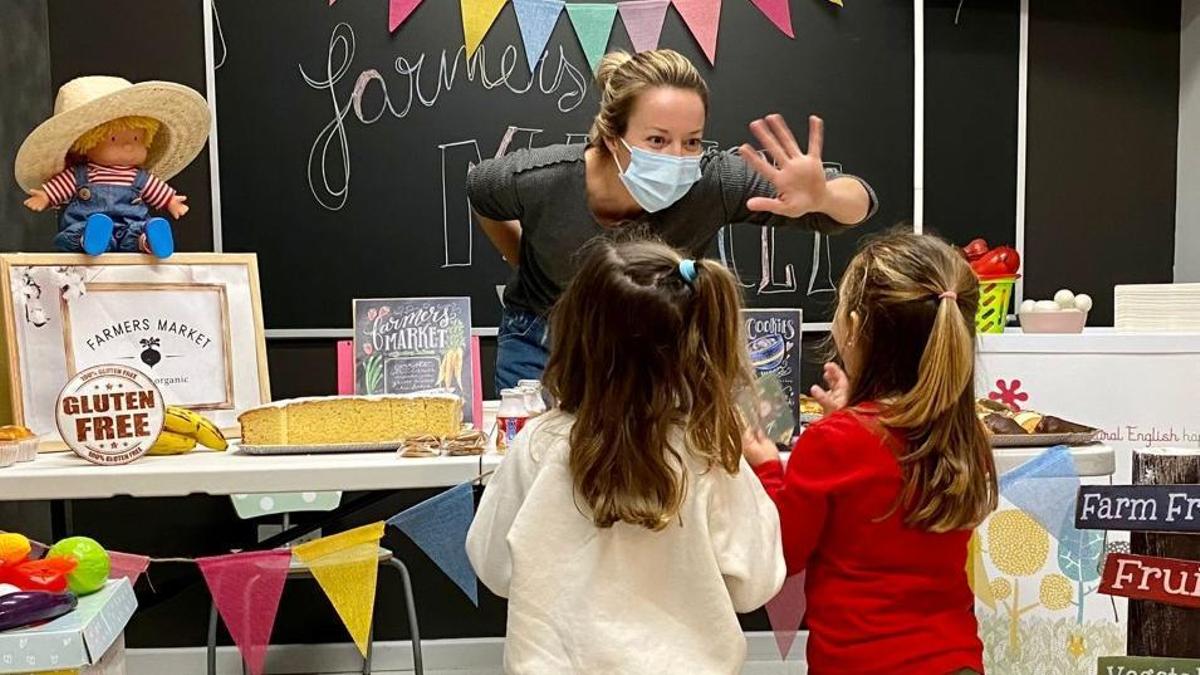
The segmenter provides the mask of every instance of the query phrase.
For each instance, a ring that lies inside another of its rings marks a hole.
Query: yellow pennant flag
[[[333,605],[359,650],[365,657],[367,642],[372,622],[378,571],[378,546],[386,525],[381,521],[293,547],[293,555],[307,566]]]
[[[473,55],[497,17],[507,0],[461,0],[461,8],[467,57],[469,58]]]
[[[990,609],[995,609],[995,601],[983,560],[982,541],[978,531],[974,531],[969,542],[966,569],[969,584],[978,599]]]

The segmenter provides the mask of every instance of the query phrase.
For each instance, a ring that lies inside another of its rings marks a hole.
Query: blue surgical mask
[[[629,151],[631,159],[628,167],[622,171],[618,161],[620,179],[636,202],[647,212],[652,213],[665,209],[681,199],[701,177],[700,156],[677,156],[657,153],[631,146],[622,138],[622,142]]]

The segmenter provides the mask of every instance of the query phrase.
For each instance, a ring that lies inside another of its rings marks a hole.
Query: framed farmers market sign
[[[4,341],[0,414],[42,436],[44,449],[62,447],[55,422],[55,398],[65,383],[78,373],[98,364],[118,364],[141,371],[160,389],[165,403],[203,411],[221,428],[235,428],[237,412],[270,401],[256,258],[253,254],[179,254],[156,264],[146,264],[144,257],[134,255],[0,254],[0,286],[3,295]]]

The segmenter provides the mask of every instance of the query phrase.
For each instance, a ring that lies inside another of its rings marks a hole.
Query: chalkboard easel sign
[[[757,377],[773,375],[779,379],[792,411],[794,420],[800,420],[800,405],[799,394],[800,384],[802,311],[798,309],[745,309],[743,313],[751,364]]]
[[[468,405],[464,406],[464,420],[476,424],[472,405],[478,385],[473,378],[473,344],[471,338],[471,298],[448,297],[441,298],[355,299],[353,306],[354,326],[355,394],[402,394],[427,391],[449,391],[461,396]]]

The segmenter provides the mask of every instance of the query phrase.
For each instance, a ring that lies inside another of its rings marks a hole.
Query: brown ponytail
[[[899,458],[905,478],[898,506],[904,506],[908,524],[938,533],[975,526],[996,507],[997,494],[994,461],[986,434],[974,411],[975,341],[974,318],[979,301],[978,281],[958,252],[936,237],[897,231],[868,242],[847,268],[839,294],[838,316],[843,322],[850,312],[858,313],[861,323],[856,334],[856,353],[861,361],[852,380],[851,405],[874,401],[886,402],[881,417],[882,425],[901,432],[909,441],[909,450]]]
[[[579,271],[551,314],[551,356],[544,376],[547,387],[559,402],[559,410],[575,416],[571,432],[569,465],[575,490],[590,509],[594,523],[603,528],[621,521],[657,531],[667,526],[678,513],[687,490],[684,452],[731,473],[737,472],[741,455],[741,422],[732,397],[750,381],[740,323],[740,291],[731,273],[717,262],[696,260],[694,280],[680,273],[681,254],[662,244],[646,241],[615,243],[601,238],[584,249]]]

